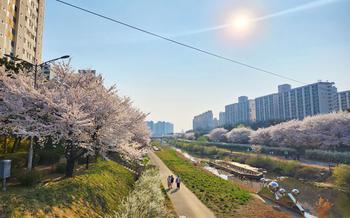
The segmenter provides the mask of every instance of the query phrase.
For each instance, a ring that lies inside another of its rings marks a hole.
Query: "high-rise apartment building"
[[[254,100],[248,100],[248,96],[240,96],[238,99],[238,103],[231,104],[225,106],[225,125],[233,126],[240,123],[247,123],[251,122],[255,120],[255,104]]]
[[[260,97],[259,97],[255,99],[256,115],[256,121],[262,121],[275,120],[279,119],[279,111],[278,94],[272,94]]]
[[[350,90],[346,91],[340,92],[338,92],[338,109],[342,111],[350,109]]]
[[[4,54],[8,54],[25,60],[31,63],[41,63],[42,59],[42,43],[44,19],[44,14],[45,0],[0,0],[0,57],[3,57]]]
[[[201,114],[194,117],[193,120],[193,130],[197,132],[207,132],[213,129],[215,126],[214,120],[213,113],[212,111],[208,111],[206,112]]]
[[[219,115],[219,121],[218,122],[220,127],[222,127],[226,125],[225,118],[225,112],[220,112]]]
[[[174,126],[172,123],[163,121],[154,122],[152,121],[147,121],[147,125],[149,129],[151,132],[151,136],[154,137],[160,137],[172,135],[174,132]]]
[[[285,84],[278,87],[278,93],[260,97],[255,99],[256,109],[256,120],[259,121],[278,120],[301,119],[307,116],[312,116],[312,115],[328,113],[337,110],[338,107],[337,102],[337,90],[333,83],[329,82],[318,82],[315,83],[292,89],[290,85]]]

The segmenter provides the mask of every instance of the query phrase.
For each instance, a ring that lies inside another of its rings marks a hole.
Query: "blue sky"
[[[103,74],[107,85],[117,84],[120,93],[131,97],[135,105],[145,112],[150,113],[149,119],[172,121],[177,131],[190,129],[193,116],[208,110],[213,110],[215,114],[224,110],[225,105],[236,102],[238,96],[245,95],[252,98],[275,92],[278,84],[289,83],[295,87],[300,84],[266,74],[190,50],[152,37],[136,31],[84,13],[60,4],[53,0],[47,0],[44,37],[44,60],[67,54],[72,55],[72,64],[74,68],[92,68]],[[175,39],[210,51],[308,83],[324,80],[334,81],[340,91],[350,89],[350,0],[333,1],[329,0],[321,0],[329,4],[321,6],[297,11],[257,22],[245,36],[238,36],[236,32],[225,29],[197,34],[177,37]],[[249,11],[255,18],[282,11],[312,2],[304,0],[233,0],[229,1],[219,0],[179,0],[175,1],[149,0],[138,1],[104,0],[95,1],[79,0],[66,0],[69,2],[145,29],[168,36],[172,36],[193,30],[225,24],[231,16],[242,10]]]

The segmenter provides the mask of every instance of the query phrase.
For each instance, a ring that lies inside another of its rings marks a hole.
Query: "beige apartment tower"
[[[44,19],[44,14],[45,0],[0,0],[0,58],[2,58],[4,54],[12,55],[32,63],[41,63],[42,59],[42,43]]]

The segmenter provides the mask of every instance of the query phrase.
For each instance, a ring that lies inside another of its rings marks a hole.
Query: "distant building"
[[[276,120],[280,118],[279,113],[279,107],[278,98],[278,94],[271,94],[265,96],[259,97],[255,99],[256,121],[261,121]]]
[[[172,123],[163,121],[154,122],[152,121],[147,121],[147,125],[151,132],[151,136],[154,137],[161,137],[166,136],[173,135],[174,131],[174,126]]]
[[[328,113],[337,110],[338,107],[337,102],[337,90],[333,83],[329,82],[318,82],[315,83],[292,89],[290,85],[286,84],[278,86],[278,93],[260,97],[255,99],[256,113],[256,121],[280,120],[301,119],[307,116],[312,116],[312,115]]]
[[[219,115],[219,119],[218,123],[219,121],[219,126],[222,127],[226,125],[225,118],[225,112],[220,112]]]
[[[90,74],[96,75],[96,70],[88,69],[82,69],[78,70],[78,73],[85,74],[87,74],[92,73]]]
[[[237,124],[244,123],[249,123],[255,120],[255,104],[254,100],[248,100],[248,96],[240,96],[238,99],[238,103],[231,104],[225,106],[225,125],[233,126]]]
[[[341,112],[342,111],[350,109],[350,90],[347,91],[339,92],[338,93],[338,108]]]
[[[206,112],[201,114],[194,117],[193,120],[193,130],[196,132],[207,132],[211,130],[215,127],[214,122],[213,114],[212,111],[208,111]]]
[[[249,100],[249,118],[250,122],[255,122],[256,120],[256,111],[255,100]]]

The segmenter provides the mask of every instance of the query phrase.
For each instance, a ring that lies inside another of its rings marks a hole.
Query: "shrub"
[[[65,173],[66,169],[66,163],[60,163],[56,165],[56,173],[63,174]]]
[[[12,167],[13,168],[22,168],[26,166],[27,164],[27,152],[18,152],[16,153],[4,154],[0,155],[0,159],[8,159],[13,161],[11,163]]]
[[[298,178],[309,180],[315,180],[319,181],[324,179],[325,178],[329,176],[329,171],[323,170],[318,168],[308,167],[303,167],[296,171],[295,177]]]
[[[38,163],[44,165],[52,165],[59,162],[60,158],[60,154],[54,151],[47,151],[43,150],[38,152],[39,159]]]
[[[118,218],[141,217],[171,217],[167,212],[165,205],[165,199],[161,189],[161,184],[159,174],[156,169],[150,169],[145,171],[135,185],[135,188],[124,201],[119,211],[121,211],[115,216]]]
[[[327,162],[339,163],[350,164],[350,152],[336,152],[320,150],[306,150],[305,155],[306,158],[316,160]]]
[[[271,158],[267,157],[261,157],[257,156],[259,157],[252,157],[247,159],[246,163],[255,167],[263,168],[267,170],[271,171],[277,174],[285,176],[295,176],[295,174],[300,166],[299,162],[293,161],[283,161],[275,160]]]
[[[18,177],[18,179],[21,185],[24,186],[32,186],[40,182],[42,178],[42,174],[40,172],[36,171],[29,171],[31,172],[26,172]]]
[[[336,182],[336,183],[338,187],[350,190],[350,166],[344,165],[340,165],[336,167],[335,167],[334,171],[334,175]]]
[[[272,151],[274,155],[283,156],[285,155],[285,152],[288,152],[288,156],[294,156],[298,153],[297,152],[295,149],[283,147],[275,147],[261,146],[261,153],[266,154],[270,154]]]

